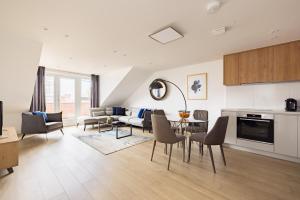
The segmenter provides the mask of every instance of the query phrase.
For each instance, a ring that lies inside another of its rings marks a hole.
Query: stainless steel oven
[[[270,143],[274,143],[274,115],[270,114],[252,114],[240,113],[237,117],[237,138],[244,139],[252,140],[262,142]]]

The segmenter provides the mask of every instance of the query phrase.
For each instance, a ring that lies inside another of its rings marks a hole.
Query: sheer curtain
[[[99,107],[99,103],[100,99],[98,98],[100,98],[99,91],[99,75],[92,74],[91,77],[91,108],[98,107]]]
[[[46,111],[45,92],[45,67],[39,66],[37,73],[37,77],[34,88],[34,92],[32,98],[30,109],[31,113],[33,111],[41,111],[45,112]]]

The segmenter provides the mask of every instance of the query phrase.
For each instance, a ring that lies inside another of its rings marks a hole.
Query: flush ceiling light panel
[[[166,44],[170,42],[178,39],[183,38],[183,35],[182,35],[175,30],[171,27],[169,27],[167,28],[162,30],[156,33],[149,35],[149,37],[158,42],[164,44]]]
[[[211,0],[207,3],[206,8],[207,12],[210,13],[215,13],[221,6],[221,2],[218,0]]]

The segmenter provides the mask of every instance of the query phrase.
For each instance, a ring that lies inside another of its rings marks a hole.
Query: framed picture
[[[207,100],[207,73],[200,73],[198,74],[187,75],[187,95],[189,100]]]

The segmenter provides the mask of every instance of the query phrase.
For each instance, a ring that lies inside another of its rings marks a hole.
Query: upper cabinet
[[[269,83],[273,82],[294,81],[300,81],[300,41],[290,42],[291,43],[282,44],[274,46],[251,50],[234,54],[224,56],[224,85],[235,85],[257,83]]]
[[[258,49],[241,53],[239,55],[239,80],[241,84],[252,83],[271,82],[273,79],[273,48],[261,48],[263,49]]]
[[[300,41],[295,41],[297,42],[293,42],[276,46],[274,49],[274,80],[277,81],[293,81],[300,80]]]
[[[230,54],[232,55],[228,55],[224,56],[224,84],[227,85],[238,85],[239,83],[238,63],[239,61],[239,54]]]

